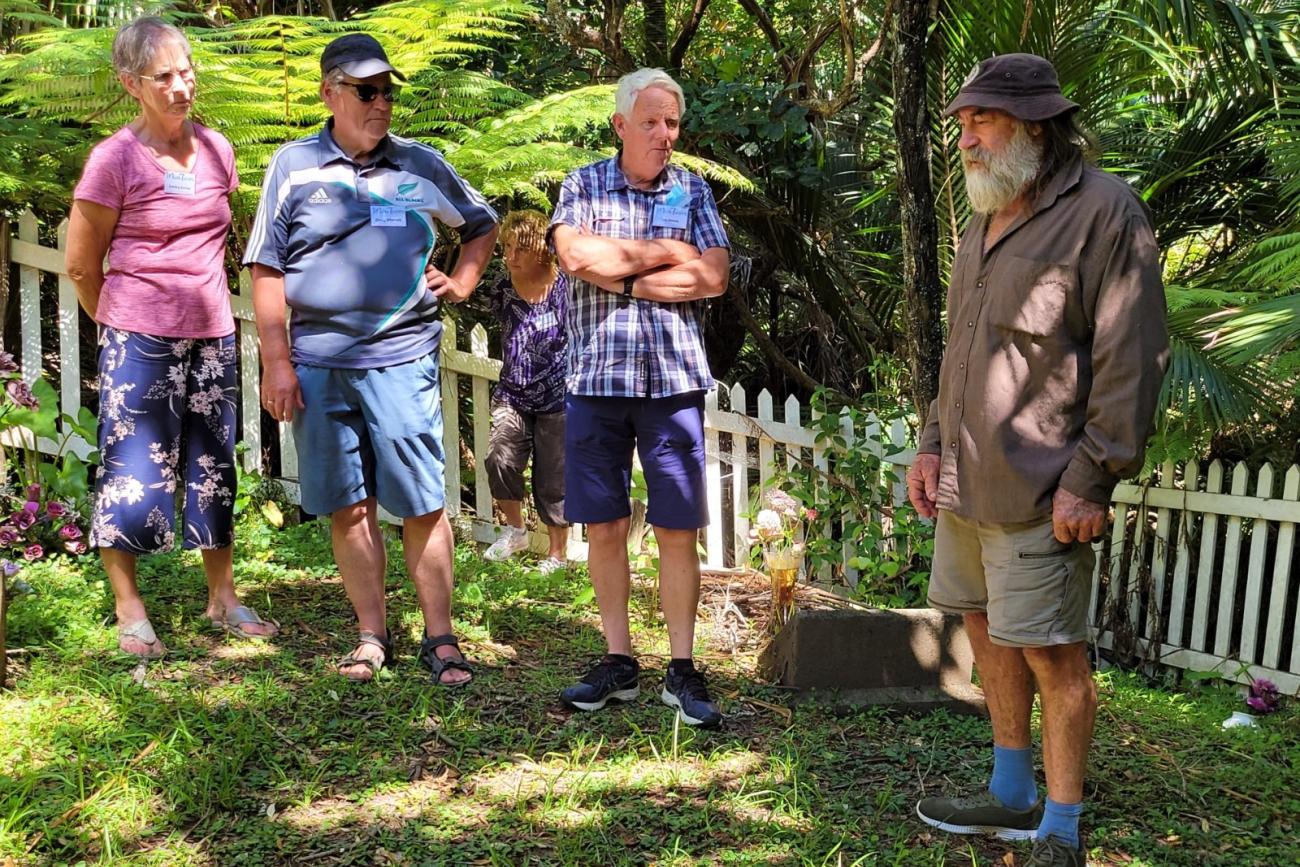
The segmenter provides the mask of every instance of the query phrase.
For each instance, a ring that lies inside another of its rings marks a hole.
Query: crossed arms
[[[725,247],[711,247],[701,252],[692,244],[671,239],[632,240],[607,238],[584,233],[569,225],[559,224],[553,229],[553,241],[561,267],[568,273],[614,294],[622,294],[624,279],[634,277],[632,297],[661,302],[683,302],[720,296],[726,291],[730,255]]]

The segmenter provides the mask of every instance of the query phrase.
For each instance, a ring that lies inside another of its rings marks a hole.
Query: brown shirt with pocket
[[[1036,199],[990,246],[985,241],[989,217],[977,214],[962,235],[953,264],[948,296],[948,339],[940,370],[939,396],[930,407],[918,451],[941,455],[937,506],[976,521],[1016,524],[1050,516],[1052,497],[1058,486],[1087,500],[1107,504],[1118,481],[1140,471],[1168,358],[1165,303],[1158,249],[1146,207],[1126,183],[1078,159],[1055,174]]]

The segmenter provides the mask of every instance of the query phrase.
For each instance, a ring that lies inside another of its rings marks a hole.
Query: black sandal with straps
[[[454,635],[450,633],[434,637],[425,635],[422,639],[419,654],[419,661],[430,668],[433,682],[437,685],[449,688],[457,688],[465,686],[472,682],[474,675],[473,669],[464,656]],[[443,682],[442,675],[448,668],[465,672],[469,677],[464,680],[456,682]],[[440,646],[454,646],[460,658],[440,658],[435,651]]]
[[[347,679],[353,682],[360,683],[371,682],[377,678],[381,669],[392,662],[394,658],[393,646],[390,638],[381,636],[369,630],[362,630],[359,634],[358,643],[376,646],[383,651],[383,657],[379,660],[367,657],[357,657],[355,649],[339,662],[339,669],[346,668],[361,664],[368,666],[373,674],[370,678],[359,678],[344,674]]]

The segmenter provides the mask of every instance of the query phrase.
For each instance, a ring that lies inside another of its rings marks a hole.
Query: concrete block
[[[882,705],[921,710],[944,707],[956,712],[983,714],[985,707],[982,691],[971,683],[973,656],[961,617],[927,609],[847,609],[798,610],[760,655],[759,674],[778,684],[799,690],[804,698],[849,706]]]

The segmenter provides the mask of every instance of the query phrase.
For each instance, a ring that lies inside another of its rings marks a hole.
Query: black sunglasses
[[[352,88],[359,100],[364,103],[372,103],[378,96],[382,96],[385,101],[391,104],[395,102],[400,92],[400,87],[390,84],[381,87],[371,84],[359,84],[345,81],[341,81],[339,84]]]

